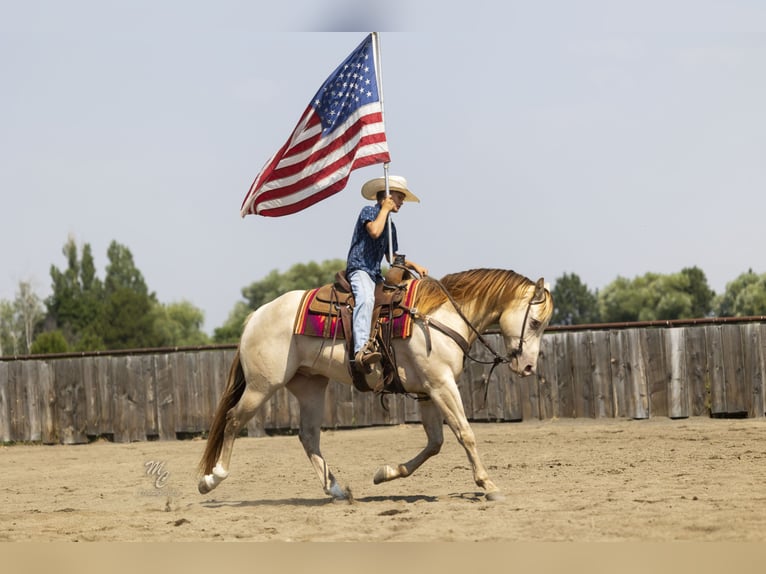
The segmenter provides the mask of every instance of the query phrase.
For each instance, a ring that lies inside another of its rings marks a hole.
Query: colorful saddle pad
[[[323,313],[318,313],[312,310],[312,303],[317,295],[321,288],[316,288],[306,292],[303,297],[296,316],[294,334],[319,337],[344,339],[344,335],[342,322],[338,313],[331,314]],[[412,319],[411,314],[404,312],[393,318],[393,325],[392,336],[398,338],[406,338],[411,335]],[[405,293],[400,304],[410,309],[416,297],[419,280],[413,280],[408,285]],[[381,315],[381,322],[388,322],[388,317]]]

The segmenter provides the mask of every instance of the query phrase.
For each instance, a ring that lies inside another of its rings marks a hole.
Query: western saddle
[[[405,267],[394,264],[388,271],[383,282],[376,285],[374,310],[371,325],[371,338],[382,358],[380,367],[367,374],[352,366],[354,344],[352,325],[354,298],[345,270],[337,271],[334,281],[319,288],[309,308],[310,312],[326,315],[330,317],[337,316],[341,320],[349,360],[348,365],[355,388],[363,392],[373,391],[377,393],[406,393],[397,372],[395,359],[391,345],[393,320],[408,311],[401,303],[412,275]],[[326,325],[329,330],[331,321],[327,321]]]

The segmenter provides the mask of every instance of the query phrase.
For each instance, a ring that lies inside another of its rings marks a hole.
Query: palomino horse
[[[406,391],[426,399],[419,402],[421,418],[427,437],[426,447],[408,462],[380,468],[374,476],[374,484],[409,476],[428,459],[439,452],[443,443],[443,424],[447,424],[465,450],[472,466],[474,482],[485,490],[488,501],[503,498],[480,459],[474,434],[466,418],[456,380],[464,367],[464,355],[477,339],[486,343],[480,334],[491,325],[499,325],[506,348],[506,356],[495,353],[497,362],[506,362],[519,377],[535,373],[541,336],[553,312],[552,297],[542,278],[535,282],[510,270],[480,269],[446,275],[441,281],[422,278],[411,312],[415,324],[409,338],[392,340],[399,376]],[[291,291],[260,307],[247,318],[227,384],[216,410],[200,465],[199,492],[206,495],[228,476],[234,441],[244,425],[277,390],[285,386],[298,400],[300,407],[299,439],[327,494],[334,499],[346,499],[349,493],[340,487],[320,452],[320,429],[324,412],[325,390],[330,379],[352,384],[344,342],[294,334],[295,319],[304,291]]]

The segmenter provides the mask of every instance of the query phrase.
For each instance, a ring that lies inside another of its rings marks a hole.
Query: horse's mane
[[[518,290],[533,285],[532,281],[526,277],[510,270],[492,269],[475,269],[446,275],[440,281],[458,305],[462,307],[470,303],[478,305],[497,301],[499,297],[507,297],[516,294]],[[447,296],[436,281],[426,279],[420,282],[416,299],[414,303],[420,313],[428,314],[447,301]]]

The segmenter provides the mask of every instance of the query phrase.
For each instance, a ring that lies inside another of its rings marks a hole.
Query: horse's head
[[[535,373],[538,359],[542,335],[550,320],[553,312],[553,302],[551,294],[542,277],[537,282],[528,286],[525,290],[525,296],[514,300],[500,316],[499,323],[504,339],[509,359],[509,365],[512,371],[518,375],[524,377]]]

